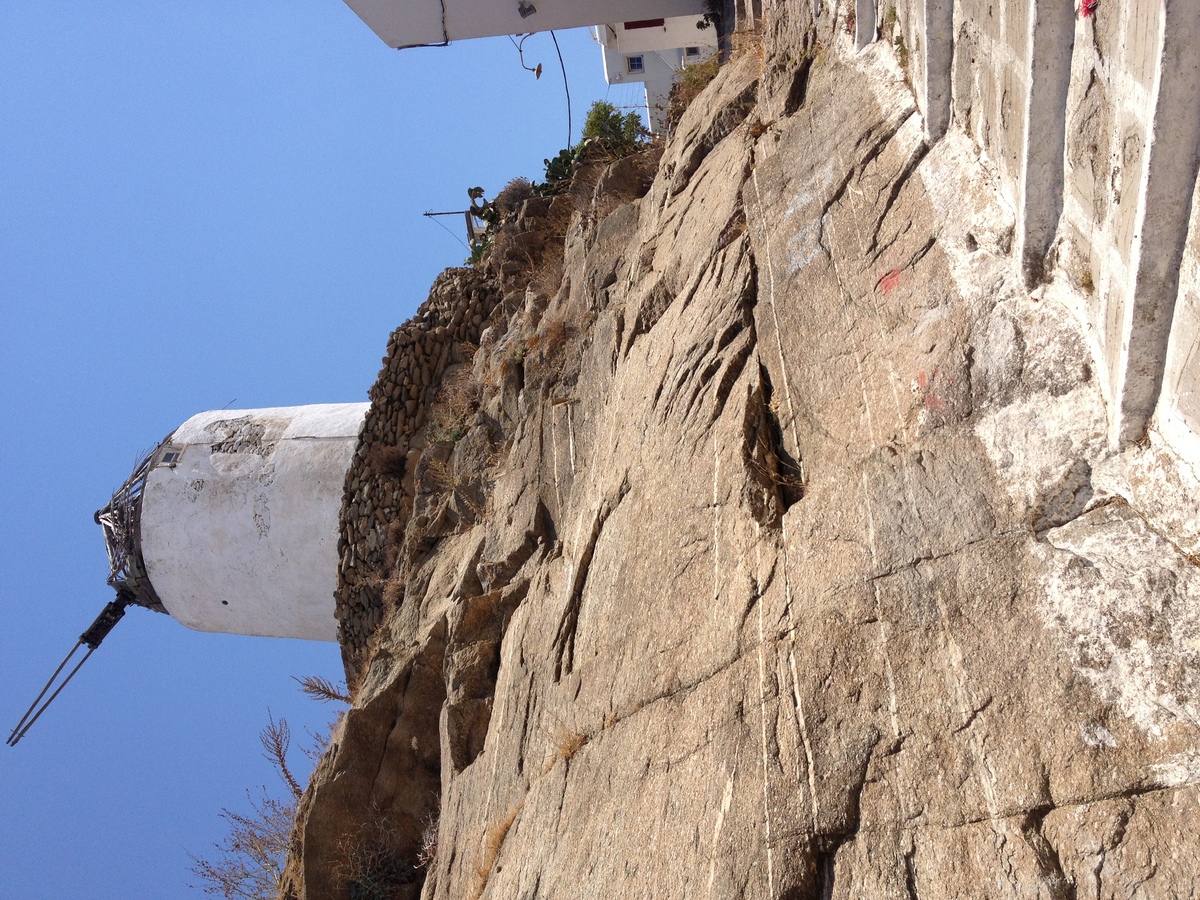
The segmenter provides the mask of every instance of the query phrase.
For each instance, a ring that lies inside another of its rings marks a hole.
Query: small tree
[[[295,815],[295,801],[282,801],[269,797],[263,787],[257,800],[247,790],[247,796],[252,812],[241,813],[225,808],[219,815],[229,825],[229,832],[223,840],[214,846],[216,854],[209,857],[192,857],[191,873],[200,880],[198,887],[208,894],[247,900],[274,900],[278,897]]]
[[[189,854],[192,860],[191,873],[200,880],[199,888],[206,894],[219,895],[230,900],[274,900],[278,897],[295,819],[296,804],[303,791],[286,762],[291,736],[287,721],[281,718],[278,724],[268,712],[268,725],[259,733],[264,754],[288,789],[289,797],[282,801],[269,796],[265,787],[261,788],[257,799],[247,790],[251,813],[239,813],[224,807],[219,816],[229,824],[229,832],[222,841],[214,845],[216,855],[209,857],[199,857]]]
[[[644,133],[640,117],[635,111],[623,115],[611,104],[605,101],[597,101],[590,108],[583,129],[583,137],[595,139],[611,152],[616,152],[633,149],[637,145]]]

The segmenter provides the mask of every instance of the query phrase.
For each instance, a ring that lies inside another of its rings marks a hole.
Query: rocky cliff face
[[[960,129],[930,144],[893,47],[878,43],[855,55],[838,11],[780,1],[763,30],[687,112],[646,185],[636,163],[592,164],[563,199],[513,215],[488,272],[447,274],[434,289],[444,351],[428,349],[414,324],[394,338],[348,494],[340,614],[356,697],[302,802],[287,897],[709,898],[1182,897],[1200,893],[1200,695],[1200,535],[1192,485],[1154,437],[1120,452],[1109,449],[1106,407],[1065,279],[1027,289],[1012,253],[1013,213],[999,200],[989,163]],[[370,560],[347,577],[348,554]]]

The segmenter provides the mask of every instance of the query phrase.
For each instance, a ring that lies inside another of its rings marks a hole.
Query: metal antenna
[[[77,642],[58,667],[6,740],[7,746],[15,746],[65,687],[117,623],[123,616],[132,599],[128,594],[119,593],[116,599],[107,604],[89,628],[82,634]],[[86,645],[89,649],[39,708],[38,704],[55,683],[60,674],[79,648]]]

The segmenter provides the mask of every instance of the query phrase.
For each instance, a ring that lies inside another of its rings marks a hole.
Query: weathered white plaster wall
[[[369,403],[355,403],[252,410],[205,412],[193,417],[173,433],[165,449],[183,449],[176,464],[159,463],[151,470],[145,489],[141,522],[143,556],[151,582],[171,615],[188,627],[204,631],[335,641],[334,593],[337,564],[338,516],[343,497],[343,483]]]
[[[346,0],[347,5],[389,46],[402,47],[453,40],[590,26],[602,23],[701,14],[706,10],[705,0],[529,0],[537,11],[523,19],[518,10],[518,0],[420,0],[405,2],[394,0]]]

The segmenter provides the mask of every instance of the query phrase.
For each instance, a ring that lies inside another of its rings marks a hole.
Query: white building
[[[347,5],[388,45],[395,48],[444,44],[454,40],[525,33],[590,26],[606,22],[631,22],[656,17],[672,17],[702,14],[706,8],[706,0],[346,0]]]
[[[717,33],[715,27],[698,28],[704,18],[695,15],[633,20],[595,26],[594,35],[602,47],[605,78],[608,84],[644,83],[650,130],[656,134],[666,133],[670,90],[680,70],[690,65],[706,61],[717,51]]]
[[[196,630],[331,641],[336,639],[334,591],[338,564],[338,520],[345,479],[369,403],[354,403],[251,410],[204,412],[189,419],[143,460],[95,520],[103,526],[111,567],[109,582],[127,602],[167,612],[183,624]]]

